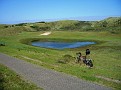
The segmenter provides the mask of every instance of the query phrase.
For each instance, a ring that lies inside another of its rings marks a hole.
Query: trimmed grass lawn
[[[65,31],[52,31],[52,34],[51,34],[47,36],[41,36],[40,34],[44,33],[42,32],[23,32],[16,35],[12,35],[0,36],[0,41],[5,43],[7,45],[5,46],[0,46],[0,52],[3,53],[10,55],[16,58],[19,58],[38,65],[51,69],[52,69],[69,74],[76,76],[82,79],[94,82],[100,84],[108,86],[113,88],[119,90],[121,89],[121,32],[116,33],[106,32],[91,32]],[[36,47],[29,45],[23,43],[26,43],[31,44],[29,43],[33,40],[37,40],[52,41],[94,41],[98,43],[94,45],[89,45],[89,46],[72,49],[67,49],[61,50],[51,49]],[[85,51],[88,47],[91,51],[91,55],[90,56],[93,60],[94,67],[91,69],[86,66],[83,64],[79,65],[81,64],[75,63],[76,52],[82,52],[83,55],[85,55]],[[65,64],[57,62],[65,57],[65,55],[69,55],[73,57],[73,58],[69,60],[70,61]]]

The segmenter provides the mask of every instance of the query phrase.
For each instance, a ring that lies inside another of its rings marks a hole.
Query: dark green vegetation
[[[10,70],[6,67],[0,64],[0,90],[43,90],[39,88],[38,88],[35,86],[26,81],[25,83],[24,79],[23,81],[19,75],[15,74],[16,73]]]
[[[45,23],[47,22],[30,23],[26,23],[14,25],[8,25],[10,27],[5,27],[6,25],[1,25],[0,34],[0,41],[1,43],[5,42],[5,46],[0,46],[0,52],[8,54],[14,57],[22,59],[27,61],[47,68],[52,69],[69,74],[76,76],[83,79],[101,84],[109,86],[115,89],[120,90],[121,88],[121,36],[121,21],[120,23],[121,18],[109,18],[98,22],[102,22],[105,21],[107,22],[106,26],[100,26],[101,24],[98,27],[97,22],[88,22],[82,21],[84,22],[78,21],[61,21],[53,22]],[[23,43],[29,43],[33,40],[37,40],[64,41],[95,41],[99,43],[97,44],[84,47],[80,48],[70,49],[59,50],[34,47]],[[75,59],[77,51],[78,52],[82,52],[83,55],[85,55],[85,51],[88,47],[91,51],[91,57],[93,60],[94,65],[93,69],[90,69],[83,64],[79,64],[75,63]],[[48,36],[44,36],[40,35],[45,31],[49,30],[49,28],[47,29],[40,29],[40,27],[50,27],[50,29],[52,33]],[[113,23],[118,22],[116,25]],[[33,27],[33,26],[37,26],[38,27]],[[87,28],[86,26],[88,26],[88,30]],[[86,29],[83,28],[86,27]],[[111,26],[114,25],[116,26]],[[76,27],[78,28],[73,28]],[[57,30],[59,31],[54,31]]]

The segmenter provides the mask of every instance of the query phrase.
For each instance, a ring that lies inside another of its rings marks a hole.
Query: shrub
[[[5,46],[6,45],[5,42],[0,42],[0,46]]]
[[[71,62],[70,61],[74,60],[74,56],[73,58],[71,55],[65,54],[67,55],[61,56],[63,57],[56,62],[64,64]]]

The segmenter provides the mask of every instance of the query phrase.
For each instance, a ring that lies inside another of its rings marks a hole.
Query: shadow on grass
[[[0,75],[0,90],[4,90],[4,76],[1,72]]]

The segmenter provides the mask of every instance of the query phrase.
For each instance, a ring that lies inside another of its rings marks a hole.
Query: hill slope
[[[64,20],[52,22],[45,22],[41,21],[43,22],[27,23],[23,23],[11,25],[4,25],[6,24],[2,25],[1,23],[0,27],[0,31],[8,31],[9,29],[9,33],[11,30],[12,32],[15,31],[13,32],[28,31],[40,31],[55,30],[72,30],[87,31],[105,31],[103,30],[112,31],[120,31],[121,29],[121,17],[109,17],[109,18],[99,21],[85,21],[69,20]]]

